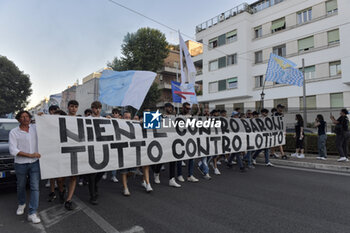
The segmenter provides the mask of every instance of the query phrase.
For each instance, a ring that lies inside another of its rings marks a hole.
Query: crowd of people
[[[37,213],[39,202],[39,189],[40,173],[39,160],[41,156],[38,152],[38,144],[35,124],[32,124],[32,115],[27,111],[21,111],[15,116],[21,125],[11,131],[9,137],[9,151],[15,158],[15,168],[17,179],[17,196],[18,202],[17,215],[23,215],[26,207],[26,189],[27,179],[29,179],[30,193],[28,220],[36,224],[41,221]],[[218,165],[225,163],[228,169],[237,164],[241,172],[245,172],[249,169],[255,169],[256,159],[263,151],[266,166],[271,167],[270,157],[288,159],[281,145],[275,148],[268,148],[259,150],[204,157],[197,160],[193,159],[168,163],[169,173],[168,183],[170,187],[180,188],[182,182],[200,182],[194,175],[194,170],[196,166],[205,180],[211,180],[210,168],[215,175],[221,175]],[[93,205],[97,205],[99,193],[98,185],[100,180],[109,177],[105,171],[86,175],[52,179],[45,185],[49,188],[48,201],[52,202],[57,198],[55,189],[58,189],[59,200],[68,211],[75,209],[72,199],[77,184],[81,186],[87,185],[90,197],[89,201]],[[118,170],[121,176],[124,196],[131,196],[127,178],[134,175],[142,175],[142,185],[147,193],[153,191],[150,180],[150,170],[153,171],[153,178],[154,184],[160,184],[160,176],[161,170],[165,170],[166,164],[158,164],[150,166],[144,166],[140,168],[130,168]],[[337,148],[341,158],[337,161],[347,161],[347,148],[349,136],[347,110],[343,109],[340,116],[337,120],[331,115],[331,119],[335,126]],[[230,116],[234,118],[254,118],[272,116],[283,116],[284,106],[280,105],[270,111],[264,108],[260,112],[248,110],[245,114],[238,108],[233,111]],[[303,118],[297,113],[295,126],[296,152],[290,156],[300,158],[304,158],[304,141],[305,135]],[[325,160],[327,156],[326,143],[327,138],[326,131],[326,123],[322,115],[318,115],[315,121],[315,125],[318,129],[319,159]],[[68,109],[67,113],[55,106],[50,106],[49,114],[77,116],[79,105],[78,101],[72,100],[68,104]],[[115,118],[129,120],[142,121],[142,116],[133,115],[128,111],[121,111],[115,107],[107,118]],[[91,105],[91,109],[87,109],[83,112],[85,117],[101,117],[102,104],[98,101],[94,101]],[[196,114],[206,117],[229,117],[226,110],[212,110],[206,109]],[[174,106],[170,103],[165,103],[163,118],[176,115]],[[191,116],[191,105],[185,102],[182,107],[182,116]],[[110,178],[113,183],[120,182],[117,178],[117,171],[111,171]],[[187,167],[187,176],[185,180],[183,173],[183,167]],[[275,152],[280,151],[280,156]]]

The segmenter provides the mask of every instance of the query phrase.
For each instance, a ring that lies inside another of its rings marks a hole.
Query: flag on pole
[[[62,94],[63,93],[60,93],[51,95],[50,94],[49,101],[48,105],[50,106],[53,105],[57,105],[59,108],[61,104]]]
[[[270,81],[280,83],[294,85],[299,86],[303,86],[303,73],[297,68],[295,68],[296,64],[291,61],[284,58],[271,53],[270,58],[268,64],[266,75],[266,81]]]
[[[104,70],[100,78],[99,83],[99,101],[108,105],[113,106],[132,106],[137,109],[140,108],[148,91],[152,84],[157,73],[146,71],[126,71],[120,72],[109,70]]]
[[[172,81],[172,86],[173,102],[178,103],[184,103],[186,102],[192,105],[193,104],[198,104],[195,91],[194,84],[181,84],[178,82]]]
[[[196,70],[190,54],[186,45],[179,31],[180,56],[181,78],[181,84],[190,83],[190,84],[194,84],[195,82]]]

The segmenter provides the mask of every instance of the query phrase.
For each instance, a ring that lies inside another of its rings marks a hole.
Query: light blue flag
[[[100,92],[99,101],[111,106],[132,106],[137,109],[140,108],[148,91],[152,84],[157,73],[146,71],[124,71],[120,72],[109,70],[104,70],[100,78],[99,83],[99,94]]]
[[[280,83],[294,85],[299,86],[303,86],[303,73],[296,68],[296,64],[284,58],[271,53],[270,58],[268,64],[266,75],[266,81],[270,81]]]

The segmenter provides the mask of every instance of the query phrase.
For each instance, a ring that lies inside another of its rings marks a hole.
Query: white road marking
[[[84,213],[88,216],[103,230],[107,233],[121,233],[116,229],[101,216],[95,212],[95,211],[90,208],[78,198],[74,196],[73,200],[81,209]]]
[[[81,210],[81,209],[78,205],[74,210],[70,211],[67,211],[62,204],[58,204],[44,210],[39,213],[42,219],[45,224],[45,227],[48,228],[56,224],[64,219],[69,216]]]
[[[332,171],[320,170],[308,168],[304,168],[294,167],[279,165],[274,165],[274,167],[279,168],[289,169],[293,170],[297,170],[311,172],[327,174],[337,175],[344,176],[350,176],[350,173],[336,172]]]
[[[120,232],[122,233],[145,233],[144,229],[140,226],[135,226],[131,228],[131,229]]]

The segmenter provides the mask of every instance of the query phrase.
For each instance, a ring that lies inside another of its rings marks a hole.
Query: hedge
[[[304,144],[305,152],[305,153],[309,153],[318,154],[318,135],[316,134],[305,134]],[[326,144],[327,150],[327,154],[332,155],[338,155],[338,151],[337,151],[335,142],[336,136],[335,134],[330,134],[332,135],[327,135],[327,146]],[[286,143],[284,147],[284,150],[290,152],[295,152],[295,141],[294,134],[286,134]],[[348,144],[348,151],[350,151],[350,147]]]

